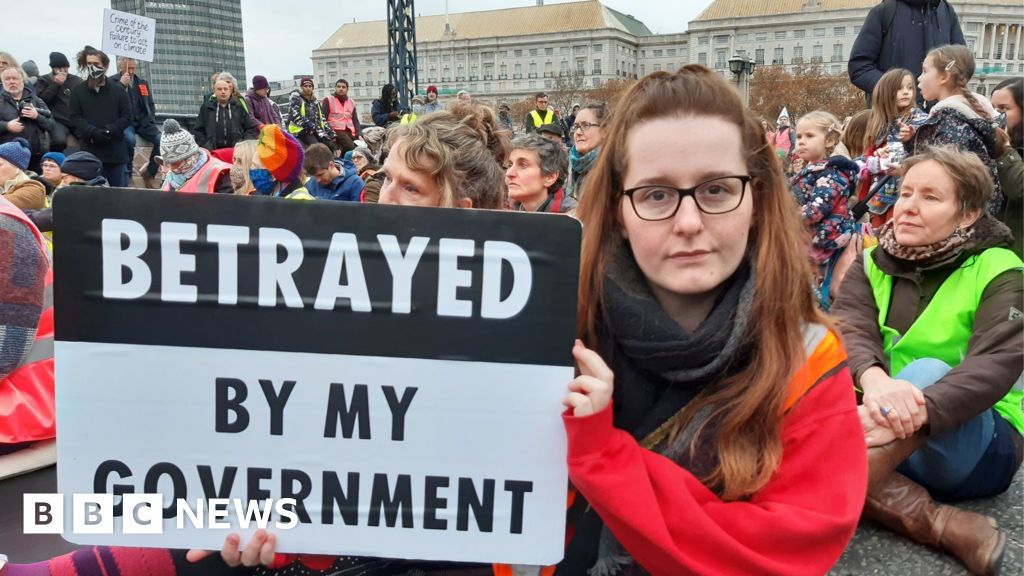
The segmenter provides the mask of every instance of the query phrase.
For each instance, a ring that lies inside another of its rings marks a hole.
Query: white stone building
[[[727,60],[736,53],[754,58],[758,65],[784,64],[788,66],[816,61],[821,63],[830,74],[845,75],[851,49],[867,13],[880,0],[715,0],[689,27],[691,62],[706,65],[728,75]],[[1000,81],[1024,73],[1024,47],[1021,43],[1021,26],[1024,22],[1024,3],[1017,0],[953,0],[951,4],[956,11],[968,45],[974,52],[978,68],[970,88],[986,93]]]

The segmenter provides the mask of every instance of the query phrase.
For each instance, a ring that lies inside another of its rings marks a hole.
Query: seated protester
[[[32,153],[29,169],[38,171],[41,157],[48,142],[48,133],[53,127],[54,122],[48,107],[42,100],[25,87],[22,70],[16,67],[9,67],[0,71],[0,78],[3,84],[3,91],[0,97],[0,143],[9,142],[21,137],[27,141]]]
[[[266,124],[260,131],[255,150],[249,170],[249,177],[254,189],[250,194],[306,200],[314,199],[305,188],[308,178],[302,176],[302,168],[304,155],[302,147],[298,140],[286,133],[277,124]]]
[[[131,111],[127,94],[119,82],[109,82],[105,72],[110,65],[109,56],[89,45],[78,53],[77,59],[79,70],[88,74],[86,80],[71,90],[69,103],[72,122],[82,150],[89,152],[102,161],[105,178],[109,181],[111,186],[124,187],[128,185],[126,165],[131,162],[124,140],[124,130],[131,124]]]
[[[89,152],[82,151],[69,154],[62,165],[62,176],[60,188],[72,185],[80,185],[109,187],[109,183],[103,175],[103,163],[95,156]]]
[[[265,124],[277,124],[284,127],[279,105],[270,98],[270,86],[268,81],[263,75],[255,75],[252,80],[252,85],[243,97],[248,109],[260,127]]]
[[[400,123],[403,124],[407,124],[415,122],[421,113],[423,108],[423,98],[417,95],[412,98],[410,103],[411,105],[411,110],[402,115]]]
[[[236,81],[230,74],[223,72],[218,75],[214,87],[214,93],[212,98],[204,100],[199,112],[195,132],[199,146],[207,150],[213,150],[232,147],[241,140],[256,138],[259,130],[259,125],[246,109],[236,89]]]
[[[358,202],[364,187],[363,183],[352,160],[335,158],[333,153],[326,145],[318,143],[312,145],[306,150],[303,165],[305,172],[310,178],[306,185],[307,191],[315,198],[326,200],[334,200]]]
[[[364,147],[357,147],[352,154],[352,160],[358,171],[360,177],[364,183],[364,187],[359,200],[360,202],[369,203],[377,203],[382,185],[384,181],[385,177],[379,166],[374,163],[372,154],[368,148]]]
[[[370,126],[363,129],[362,134],[363,141],[366,147],[371,153],[371,159],[373,164],[382,165],[387,154],[385,143],[387,130],[378,126]]]
[[[13,205],[23,210],[44,208],[46,204],[45,187],[39,182],[32,179],[26,174],[31,156],[28,142],[24,139],[19,137],[12,141],[0,145],[0,193]]]
[[[246,140],[236,144],[233,150],[231,171],[230,176],[234,194],[241,195],[247,195],[251,193],[253,189],[252,183],[249,177],[249,168],[252,164],[252,160],[255,154],[257,141],[253,140]]]
[[[41,163],[41,176],[54,187],[58,186],[61,182],[62,178],[61,166],[65,160],[65,155],[59,152],[48,152],[42,156]]]
[[[565,193],[564,184],[568,169],[568,157],[559,140],[553,140],[533,134],[524,134],[513,140],[508,169],[506,170],[505,177],[509,198],[515,211],[565,213],[576,208],[576,201]],[[544,125],[538,131],[545,129],[548,125]]]
[[[388,125],[401,119],[402,114],[396,88],[391,84],[387,84],[382,87],[381,97],[372,101],[371,108],[371,116],[376,126],[383,127],[387,127]]]
[[[489,209],[505,209],[506,191],[502,166],[509,153],[508,134],[498,128],[496,116],[489,107],[471,101],[455,103],[451,108],[426,115],[415,123],[392,127],[387,137],[390,148],[382,168],[386,178],[380,192],[379,203],[386,204]]]
[[[922,65],[922,73],[918,79],[921,95],[927,101],[939,100],[931,107],[928,118],[918,127],[905,124],[901,129],[900,139],[904,141],[909,154],[917,153],[931,146],[951,144],[963,151],[977,155],[988,167],[995,186],[987,206],[988,212],[999,215],[1006,201],[999,182],[995,159],[1000,157],[1004,151],[1004,143],[997,137],[993,122],[997,114],[988,100],[970,91],[967,86],[975,71],[975,61],[971,50],[962,45],[948,45],[932,49],[926,57]]]
[[[290,94],[289,113],[287,131],[298,140],[307,148],[313,144],[320,143],[333,146],[335,135],[334,131],[328,126],[325,114],[320,101],[317,100],[314,91],[314,84],[312,78],[306,77],[301,79],[299,88]]]
[[[54,371],[52,346],[48,355],[35,347],[36,342],[53,337],[52,307],[46,305],[46,292],[50,284],[50,262],[43,237],[22,211],[4,197],[0,197],[0,250],[4,255],[0,270],[0,285],[11,288],[0,291],[0,415],[0,456],[28,447],[33,442],[53,439],[55,435]],[[27,470],[9,470],[0,457],[0,477]]]
[[[1006,491],[1021,463],[1024,416],[1020,407],[1024,392],[1014,388],[1024,362],[1024,323],[1018,310],[1024,294],[1021,259],[1007,248],[1012,240],[1008,229],[985,210],[994,190],[990,172],[980,158],[943,145],[908,159],[892,220],[881,230],[879,245],[864,252],[853,264],[833,311],[841,319],[855,381],[863,391],[860,419],[868,446],[869,481],[865,515],[904,536],[955,555],[973,574],[996,574],[1006,543],[1006,535],[997,529],[995,519],[931,500],[954,501],[992,496]]]
[[[561,129],[557,124],[553,123],[549,124],[545,124],[537,128],[535,132],[539,135],[550,140],[558,143],[564,145]]]
[[[579,341],[572,350],[581,375],[570,383],[565,403],[570,481],[579,494],[568,513],[574,529],[558,574],[824,574],[835,563],[854,534],[861,511],[867,473],[865,449],[844,350],[814,302],[802,228],[774,152],[754,114],[745,108],[733,85],[706,68],[689,64],[675,73],[653,72],[630,88],[610,124],[602,151],[617,162],[600,162],[591,170],[579,213],[583,228],[579,297]]]
[[[182,128],[176,120],[167,118],[164,122],[160,142],[160,153],[163,162],[168,169],[163,186],[164,191],[203,193],[219,193],[230,194],[234,193],[230,173],[232,166],[211,155],[209,151],[199,147],[192,134]]]

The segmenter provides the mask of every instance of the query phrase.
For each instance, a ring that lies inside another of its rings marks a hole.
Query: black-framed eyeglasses
[[[601,124],[593,124],[585,122],[577,122],[572,125],[571,132],[579,131],[583,131],[585,132],[592,128],[601,126]]]
[[[747,185],[752,178],[748,175],[719,176],[703,182],[692,188],[676,188],[664,185],[647,185],[626,190],[622,193],[629,198],[633,210],[640,219],[648,221],[658,221],[672,218],[678,211],[684,197],[692,196],[698,209],[705,214],[722,214],[730,212],[738,208],[742,202]]]

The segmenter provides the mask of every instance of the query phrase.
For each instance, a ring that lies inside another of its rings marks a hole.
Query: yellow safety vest
[[[400,122],[402,124],[409,124],[414,123],[417,119],[417,115],[413,113],[408,113],[403,115]]]
[[[552,124],[554,117],[554,113],[550,109],[546,111],[546,115],[542,118],[537,110],[531,111],[530,115],[532,118],[534,127],[537,128],[543,125]]]

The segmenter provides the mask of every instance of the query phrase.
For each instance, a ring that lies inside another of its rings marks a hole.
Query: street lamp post
[[[749,82],[757,63],[751,58],[737,54],[728,60],[729,68],[735,77],[737,88],[740,93],[745,105],[749,105]]]

